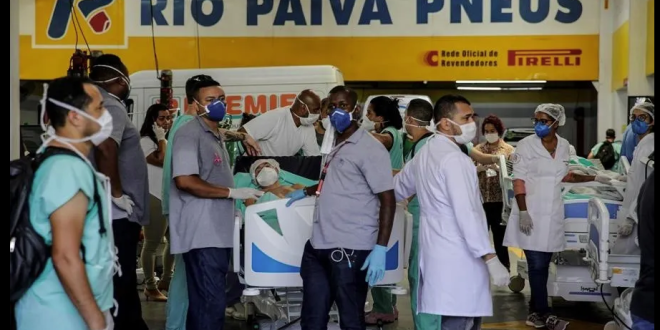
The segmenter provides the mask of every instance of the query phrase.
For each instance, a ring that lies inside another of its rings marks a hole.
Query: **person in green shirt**
[[[408,206],[408,211],[413,215],[412,245],[409,258],[408,277],[411,293],[411,304],[414,327],[415,330],[439,330],[441,327],[441,316],[416,312],[417,308],[417,294],[419,278],[418,239],[419,235],[420,207],[417,197],[413,196],[410,200]],[[433,117],[433,105],[427,101],[422,99],[413,99],[409,104],[405,114],[404,123],[405,129],[408,135],[412,137],[413,145],[410,151],[405,157],[406,164],[411,160],[434,134],[426,128],[430,123]]]
[[[379,96],[371,100],[367,108],[367,118],[374,123],[374,129],[371,133],[376,139],[382,143],[389,152],[392,169],[396,171],[400,170],[403,166],[403,136],[401,130],[403,127],[403,121],[398,108],[399,100],[397,99],[384,96]],[[372,312],[366,316],[366,324],[375,324],[379,321],[386,323],[394,322],[398,317],[398,311],[396,308],[396,296],[392,295],[389,289],[376,287],[371,289],[371,292],[374,304]]]
[[[610,170],[617,172],[619,171],[619,160],[621,152],[622,145],[622,141],[616,139],[616,133],[614,129],[606,129],[606,137],[605,141],[597,143],[591,150],[587,158],[590,159],[595,159],[604,143],[610,143],[614,149],[615,159],[614,165],[610,168],[604,168]]]

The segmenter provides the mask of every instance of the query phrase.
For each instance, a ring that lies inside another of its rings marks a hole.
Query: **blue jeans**
[[[479,317],[468,317],[446,316],[442,316],[441,321],[441,330],[480,330],[481,328],[482,319]]]
[[[632,315],[633,324],[632,329],[633,330],[654,330],[654,323],[652,323],[648,321],[634,315]]]
[[[183,254],[186,270],[186,276],[189,299],[189,305],[186,323],[186,330],[208,330],[206,329],[220,330],[224,329],[226,301],[226,278],[229,266],[231,252],[231,248],[204,248],[200,249],[195,249]]]
[[[529,303],[529,313],[536,313],[542,316],[551,312],[548,302],[547,284],[549,276],[549,268],[553,253],[548,252],[544,252],[524,250],[525,256],[527,260],[528,268],[528,279],[529,279],[531,295]]]
[[[332,304],[336,302],[338,308],[341,330],[366,330],[364,310],[369,285],[366,281],[366,270],[360,270],[370,252],[369,250],[345,250],[350,257],[351,263],[350,267],[345,254],[339,262],[332,261],[331,254],[337,249],[314,249],[309,241],[305,246],[301,264],[300,274],[303,281],[303,302],[301,314],[301,330],[326,330],[329,319],[329,314]],[[335,253],[336,260],[340,253]]]

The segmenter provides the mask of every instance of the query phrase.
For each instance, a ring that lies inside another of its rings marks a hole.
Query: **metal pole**
[[[19,158],[20,124],[20,94],[19,57],[19,17],[20,13],[19,6],[19,0],[10,0],[10,87],[10,160]]]

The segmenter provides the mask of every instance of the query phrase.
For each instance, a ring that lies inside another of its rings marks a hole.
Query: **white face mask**
[[[42,109],[44,109],[40,118],[40,124],[42,129],[53,139],[69,143],[79,143],[88,141],[92,142],[96,147],[109,138],[113,129],[112,117],[107,110],[97,119],[82,110],[65,103],[52,99],[47,97],[47,84],[44,87],[44,96],[41,101]],[[74,139],[57,136],[55,130],[52,126],[46,126],[44,119],[46,115],[46,102],[50,102],[65,109],[76,112],[90,120],[95,122],[100,126],[100,130],[90,136],[79,139]]]
[[[487,142],[493,144],[491,143],[496,143],[499,139],[499,135],[496,133],[487,133],[489,134],[485,134],[485,138]]]
[[[317,122],[320,116],[320,114],[312,114],[309,109],[309,107],[298,98],[296,98],[296,100],[301,103],[300,104],[304,106],[306,110],[308,115],[307,117],[303,117],[299,116],[294,112],[294,115],[299,118],[301,126],[311,126],[316,122]]]
[[[364,119],[361,124],[361,128],[362,128],[365,130],[370,132],[371,131],[375,130],[375,122],[372,121],[368,119]]]
[[[461,135],[454,136],[441,133],[446,136],[453,137],[457,144],[466,144],[470,142],[475,138],[477,131],[477,127],[475,122],[465,123],[467,124],[460,125],[450,119],[446,119],[451,123],[457,126],[461,129]]]
[[[321,125],[322,123],[323,128],[327,130],[331,125],[329,115],[321,120]]]
[[[277,170],[271,167],[265,167],[260,170],[255,179],[256,183],[261,187],[267,187],[272,185],[276,183],[279,179],[279,174]]]

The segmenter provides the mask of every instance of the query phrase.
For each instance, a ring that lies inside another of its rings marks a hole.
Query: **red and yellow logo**
[[[124,0],[40,0],[35,2],[35,31],[33,41],[33,48],[72,48],[76,45],[80,46],[87,44],[92,48],[121,48],[126,46],[124,11]]]
[[[509,50],[507,60],[508,66],[553,66],[557,67],[562,66],[581,66],[582,49],[537,49],[535,50]]]

